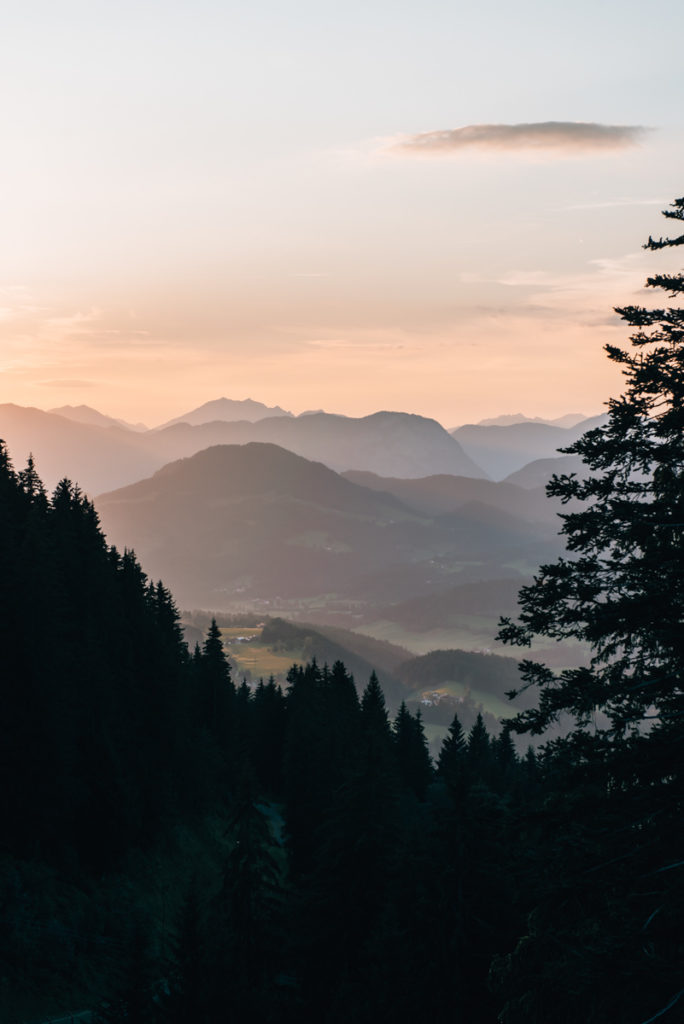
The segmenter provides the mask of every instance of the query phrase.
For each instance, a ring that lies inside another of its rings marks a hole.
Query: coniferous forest
[[[569,449],[586,464],[587,474],[553,477],[548,493],[561,499],[567,555],[540,570],[520,596],[520,615],[501,624],[501,638],[525,649],[535,635],[584,641],[593,653],[586,665],[557,672],[529,658],[521,663],[521,686],[538,693],[538,701],[490,736],[481,717],[467,733],[455,716],[435,764],[430,758],[422,721],[403,704],[390,715],[377,676],[355,681],[342,663],[293,665],[284,688],[264,679],[254,688],[233,678],[215,621],[194,651],[187,651],[172,594],[147,578],[133,553],[108,547],[92,503],[66,479],[48,496],[32,462],[16,471],[4,446],[0,451],[0,631],[3,663],[0,810],[0,1018],[36,1022],[83,1010],[104,1023],[417,1021],[519,1024],[647,1024],[680,1020],[684,1003],[684,789],[684,310],[671,306],[617,310],[634,331],[631,349],[607,349],[626,375],[624,394],[610,402],[608,423],[587,433]],[[658,274],[647,284],[675,299],[684,292],[684,275]],[[527,741],[561,722],[561,734],[524,753]],[[653,251],[684,243],[684,236],[647,241]],[[684,221],[684,198],[664,214]]]

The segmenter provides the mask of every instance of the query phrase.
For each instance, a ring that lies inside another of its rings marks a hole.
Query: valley
[[[224,648],[236,682],[246,681],[252,688],[271,677],[284,687],[291,666],[315,660],[320,666],[343,662],[360,685],[375,671],[391,708],[395,711],[403,700],[412,711],[420,710],[435,757],[456,711],[465,728],[471,728],[480,713],[490,728],[496,729],[498,720],[529,704],[526,700],[511,703],[504,694],[517,685],[517,664],[514,658],[457,650],[433,650],[424,658],[401,646],[348,630],[305,623],[294,623],[274,618],[258,625],[219,626]],[[192,618],[195,623],[203,620],[195,614]]]
[[[275,678],[282,683],[293,662],[343,660],[361,680],[376,669],[393,708],[404,698],[417,705],[439,691],[440,699],[424,706],[426,724],[443,731],[444,706],[464,699],[466,719],[475,707],[490,715],[492,724],[506,712],[505,684],[484,690],[465,684],[458,672],[407,686],[397,673],[400,664],[443,650],[483,659],[507,653],[496,637],[500,617],[516,614],[518,594],[542,562],[553,560],[561,550],[559,503],[546,497],[543,482],[569,459],[555,451],[597,421],[572,414],[552,423],[513,416],[447,431],[435,421],[402,413],[381,412],[359,419],[316,412],[296,417],[279,406],[220,398],[153,428],[117,420],[85,405],[47,411],[0,405],[0,434],[12,442],[19,461],[31,452],[49,487],[65,475],[96,495],[96,509],[109,542],[140,557],[151,579],[163,579],[182,609],[190,646],[203,636],[193,621],[208,626],[206,608],[217,616],[236,678]],[[549,647],[548,641],[531,649],[557,669],[581,663],[587,654],[578,644]]]
[[[190,645],[202,635],[189,621],[211,608],[223,625],[226,648],[237,676],[255,680],[273,674],[281,683],[294,660],[344,661],[362,679],[375,668],[393,707],[402,699],[428,699],[418,684],[408,690],[395,673],[400,662],[444,649],[483,658],[506,651],[496,639],[500,617],[516,614],[518,593],[542,563],[555,559],[562,549],[558,502],[545,497],[544,480],[574,460],[555,452],[598,421],[571,414],[552,423],[512,416],[448,431],[431,419],[386,411],[359,419],[316,412],[296,417],[279,406],[220,398],[153,428],[117,420],[87,406],[40,410],[0,405],[0,435],[12,440],[19,459],[31,452],[50,485],[63,475],[79,481],[86,491],[97,491],[96,508],[109,543],[136,551],[151,579],[164,579],[184,613]],[[498,719],[505,711],[504,687],[492,692],[467,689],[458,675],[430,680],[431,691],[469,700]],[[549,648],[548,641],[531,649],[557,669],[581,663],[587,654],[577,643]],[[293,632],[285,641],[282,621],[290,622]]]

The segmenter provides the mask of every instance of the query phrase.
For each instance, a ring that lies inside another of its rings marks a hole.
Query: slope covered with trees
[[[39,1020],[62,1011],[88,1007],[102,1020],[219,1022],[229,1013],[241,1020],[369,1020],[390,1011],[398,1021],[416,1013],[426,997],[408,982],[418,972],[436,1020],[444,1019],[452,996],[465,1005],[486,999],[486,972],[493,951],[504,951],[490,880],[458,896],[464,905],[441,905],[445,885],[460,893],[455,850],[463,871],[479,871],[504,835],[512,792],[528,791],[529,765],[520,762],[508,742],[489,739],[481,719],[461,749],[444,754],[454,787],[431,764],[420,716],[402,705],[392,721],[375,673],[360,695],[344,664],[293,666],[285,693],[271,681],[235,687],[215,622],[191,656],[182,642],[174,603],[162,583],[150,583],[132,553],[107,548],[91,503],[67,480],[48,498],[32,463],[16,473],[4,448],[0,468],[3,650],[2,843],[0,862],[2,1009],[6,1021]],[[472,823],[465,827],[457,804],[478,785],[497,814],[482,820],[480,798],[472,799]],[[453,973],[454,949],[467,950],[467,981]],[[481,917],[489,922],[473,946],[467,935]]]
[[[197,740],[188,719],[191,697],[186,672],[188,660],[172,599],[162,584],[149,583],[133,555],[106,547],[92,504],[66,479],[48,499],[32,463],[15,474],[4,448],[0,452],[0,576],[0,631],[3,655],[3,774],[18,784],[0,786],[1,818],[8,846],[23,855],[98,867],[114,860],[127,845],[141,841],[167,813],[194,805],[203,789],[190,761],[187,748]]]

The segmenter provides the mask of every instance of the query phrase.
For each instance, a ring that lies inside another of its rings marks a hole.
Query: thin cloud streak
[[[426,132],[398,137],[388,148],[389,152],[399,155],[436,157],[456,154],[470,150],[508,151],[512,152],[529,151],[543,152],[562,157],[590,152],[614,151],[634,146],[649,129],[642,126],[611,125],[589,122],[548,121],[535,123],[505,124],[475,124],[452,129]]]

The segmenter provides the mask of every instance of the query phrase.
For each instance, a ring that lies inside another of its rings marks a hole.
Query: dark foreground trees
[[[91,503],[68,481],[47,497],[32,466],[17,474],[0,446],[0,634],[4,664],[0,679],[4,731],[0,748],[0,1018],[11,1023],[46,1020],[65,1011],[91,1008],[100,1022],[221,1024],[225,1020],[276,1022],[413,1021],[425,1011],[431,1020],[493,1023],[495,1006],[485,983],[492,953],[506,951],[522,919],[507,894],[506,869],[513,863],[512,808],[519,805],[527,771],[513,752],[490,739],[481,720],[435,782],[420,716],[401,706],[392,725],[376,675],[360,695],[344,665],[292,667],[285,694],[274,682],[235,689],[215,622],[192,659],[183,644],[172,599],[161,583],[151,584],[133,555],[107,548]]]
[[[554,477],[546,490],[569,507],[562,521],[569,556],[541,567],[532,585],[522,590],[519,622],[504,621],[500,636],[508,642],[526,646],[536,633],[556,639],[578,638],[592,649],[587,666],[555,674],[544,665],[527,659],[521,666],[524,685],[539,688],[539,707],[519,714],[512,724],[519,732],[541,733],[560,718],[570,723],[569,735],[546,746],[547,803],[538,834],[539,898],[527,932],[513,955],[496,966],[509,997],[503,1022],[568,1021],[675,1021],[684,1013],[684,696],[684,307],[684,274],[655,273],[646,283],[676,302],[654,308],[627,306],[616,311],[633,329],[631,350],[607,345],[608,357],[621,366],[627,382],[623,395],[610,401],[608,423],[586,434],[566,451],[582,456],[588,475]],[[657,251],[684,244],[683,236],[648,241],[645,248]],[[669,220],[684,221],[684,197],[663,213]]]

